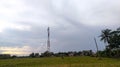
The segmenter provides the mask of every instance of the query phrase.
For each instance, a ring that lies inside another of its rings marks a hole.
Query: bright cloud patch
[[[3,15],[4,18],[5,16],[10,18],[11,16],[13,18],[14,16],[14,19],[16,15],[21,12],[25,10],[26,8],[23,2],[19,0],[0,0],[0,14]],[[7,17],[7,19],[8,19],[8,18]]]
[[[2,31],[9,25],[5,22],[7,21],[4,21],[0,20],[0,32],[4,32]]]
[[[5,21],[0,21],[0,32],[4,32],[3,31],[8,28],[10,29],[13,29],[23,31],[30,31],[31,30],[31,26],[29,25],[25,25],[12,23],[9,23]]]
[[[32,28],[30,27],[32,26],[26,25],[14,24],[12,24],[11,23],[10,28],[23,31],[28,31]]]
[[[15,46],[17,47],[0,47],[0,50],[2,54],[6,54],[17,55],[21,56],[20,55],[22,56],[23,55],[28,55],[32,52],[39,52],[37,53],[42,52],[47,48],[41,46],[37,47],[35,47],[27,46],[19,47]]]
[[[15,55],[13,54],[18,55],[25,55],[23,54],[27,55],[25,54],[30,54],[31,51],[31,47],[29,46],[25,46],[21,47],[0,47],[0,49],[2,52],[0,53],[5,54],[10,54]]]

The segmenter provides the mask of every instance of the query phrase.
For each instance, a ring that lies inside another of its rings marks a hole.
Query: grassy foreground
[[[25,58],[11,59],[0,59],[0,67],[120,67],[120,59],[103,58],[101,59],[103,60],[98,60],[98,58],[92,57],[66,57],[63,59],[62,59],[59,57],[53,57],[51,58]]]

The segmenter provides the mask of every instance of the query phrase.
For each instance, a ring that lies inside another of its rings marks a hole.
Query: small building
[[[83,56],[89,56],[93,55],[93,54],[92,50],[83,50],[82,53]]]
[[[70,52],[69,51],[68,56],[74,56],[74,52]]]

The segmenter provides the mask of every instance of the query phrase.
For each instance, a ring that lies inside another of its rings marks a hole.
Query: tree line
[[[120,57],[120,26],[119,28],[115,29],[117,30],[105,29],[101,31],[101,35],[99,36],[102,42],[103,40],[105,44],[105,50],[103,51],[99,51],[99,53],[101,56],[114,57]]]
[[[0,59],[4,59],[15,58],[36,58],[49,57],[59,57],[63,58],[64,57],[77,56],[91,56],[95,55],[94,51],[93,53],[92,50],[84,50],[82,51],[77,51],[79,52],[75,51],[64,52],[60,52],[57,53],[46,51],[40,54],[41,53],[31,53],[27,56],[18,56],[14,55],[12,56],[9,54],[0,54]]]
[[[54,53],[54,52],[45,51],[43,54],[42,52],[40,56],[39,53],[32,53],[28,56],[33,58],[38,57],[62,57],[75,56],[91,56],[95,53],[92,52],[92,50],[84,50],[82,51],[77,51],[79,52],[75,51],[63,52]]]

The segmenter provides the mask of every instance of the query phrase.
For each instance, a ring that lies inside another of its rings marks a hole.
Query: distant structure
[[[50,28],[48,27],[47,31],[48,35],[47,46],[47,51],[50,52]]]

